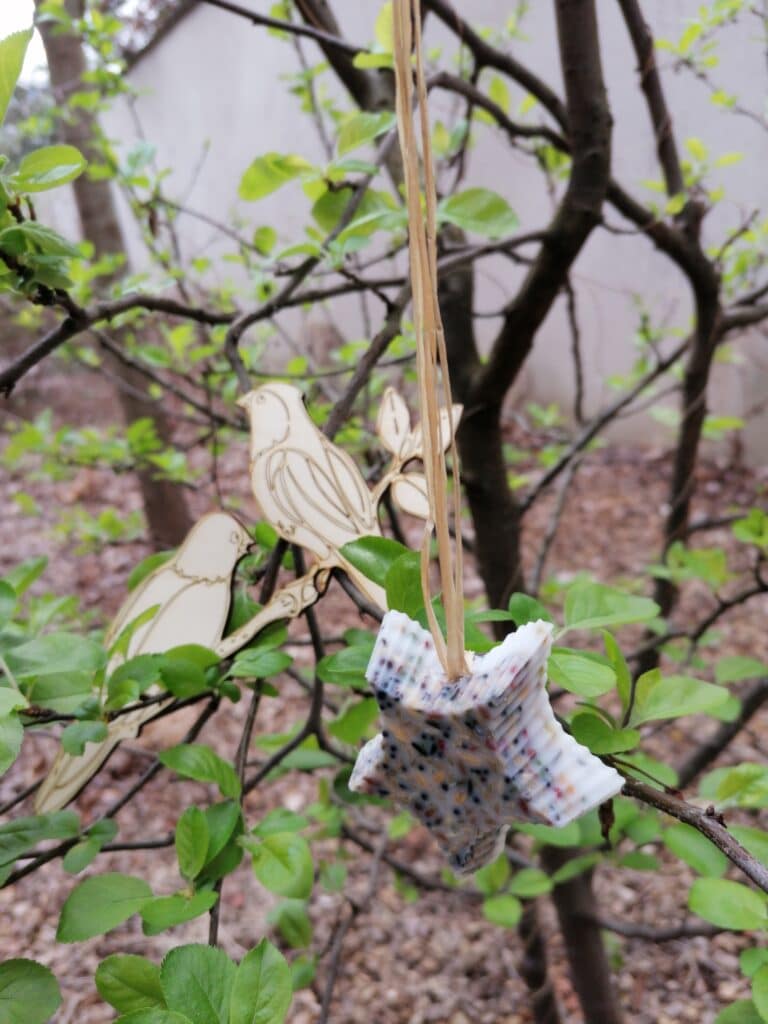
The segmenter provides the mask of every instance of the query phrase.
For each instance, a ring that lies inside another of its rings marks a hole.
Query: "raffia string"
[[[397,124],[404,169],[405,188],[409,223],[409,249],[417,359],[420,410],[424,441],[423,452],[431,521],[427,523],[421,554],[422,586],[430,629],[438,656],[449,678],[454,680],[467,673],[464,645],[463,569],[461,535],[461,506],[457,452],[452,430],[449,448],[453,466],[453,510],[456,527],[455,554],[452,559],[448,514],[448,493],[446,463],[440,425],[439,396],[441,375],[444,407],[452,415],[452,403],[444,336],[437,295],[436,195],[423,64],[419,0],[394,0],[393,13]],[[433,528],[436,534],[440,580],[446,617],[446,635],[444,639],[432,607],[429,574],[429,547]],[[411,49],[415,47],[416,91],[424,174],[424,210],[421,201],[419,154],[413,120],[414,91],[411,58]]]

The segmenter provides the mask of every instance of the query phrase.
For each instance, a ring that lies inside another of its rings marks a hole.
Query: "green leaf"
[[[6,37],[0,41],[0,125],[4,121],[8,105],[15,89],[24,61],[27,48],[33,34],[33,28],[16,32]]]
[[[580,837],[578,822],[574,821],[562,827],[530,824],[515,824],[515,830],[531,836],[542,843],[559,847],[568,847],[578,845]]]
[[[4,578],[4,582],[12,587],[17,596],[21,596],[44,571],[48,563],[48,559],[44,556],[38,556],[24,561],[7,572]]]
[[[180,871],[183,877],[192,880],[197,876],[206,862],[209,840],[208,826],[205,814],[197,806],[190,806],[183,813],[179,819],[175,833],[175,845]]]
[[[99,838],[86,838],[69,849],[63,858],[62,865],[65,871],[71,874],[77,874],[84,870],[94,860],[101,850],[103,843]]]
[[[265,256],[269,255],[273,249],[277,241],[277,232],[271,226],[265,225],[255,229],[253,236],[253,244],[259,253]]]
[[[212,861],[223,849],[241,823],[241,812],[239,804],[235,801],[226,801],[209,806],[204,812],[208,833],[208,845],[206,857],[207,862]]]
[[[766,866],[768,866],[768,833],[759,829],[746,826],[737,825],[729,823],[729,831],[749,852]]]
[[[667,719],[691,714],[711,712],[724,704],[729,699],[729,693],[725,688],[690,677],[673,675],[662,677],[658,668],[643,674],[637,681],[634,707],[630,722],[634,726],[653,720]]]
[[[571,719],[570,725],[572,733],[578,742],[589,748],[594,754],[601,755],[618,753],[633,749],[640,742],[640,733],[633,729],[614,729],[602,718],[590,712],[580,712]]]
[[[617,642],[610,632],[603,631],[603,637],[606,654],[616,676],[616,687],[621,700],[622,710],[626,711],[630,700],[632,676],[626,660]]]
[[[319,678],[326,683],[348,687],[367,687],[365,675],[372,651],[373,643],[367,646],[359,645],[350,646],[330,655],[325,656],[317,665],[317,673]]]
[[[522,914],[522,904],[515,896],[508,894],[501,894],[488,897],[483,901],[483,913],[486,919],[492,923],[507,928],[514,928],[518,923]]]
[[[692,826],[682,823],[676,823],[664,831],[663,838],[664,844],[671,852],[691,866],[699,874],[710,877],[721,877],[728,867],[728,859],[711,841]]]
[[[255,201],[272,193],[288,182],[312,170],[312,165],[301,156],[271,152],[254,160],[244,173],[241,179],[238,191],[240,198],[247,201]]]
[[[396,541],[386,538],[375,536],[367,536],[341,546],[340,551],[346,560],[372,581],[383,587],[389,570],[398,558],[409,552],[408,548]]]
[[[69,242],[55,231],[35,221],[25,221],[6,228],[0,232],[0,245],[18,252],[23,252],[29,249],[49,256],[74,257],[79,255],[78,247]],[[41,260],[38,265],[43,265]]]
[[[521,898],[533,898],[551,891],[553,883],[546,873],[536,868],[524,868],[514,875],[509,886],[509,893]]]
[[[236,971],[235,964],[220,950],[206,945],[192,944],[172,949],[162,962],[160,976],[162,989],[168,1008],[186,1015],[193,1024],[229,1024],[231,997]]]
[[[201,890],[190,896],[186,893],[176,893],[168,896],[156,897],[146,902],[142,907],[140,912],[143,924],[144,935],[152,936],[193,919],[211,910],[218,900],[218,893],[214,890]]]
[[[46,1024],[62,1002],[58,983],[55,977],[48,968],[30,959],[11,959],[0,964],[0,1021],[4,1024]],[[0,44],[0,68],[2,68],[2,44]]]
[[[518,218],[506,200],[496,192],[484,188],[474,187],[454,194],[441,201],[438,206],[438,220],[442,223],[451,223],[464,230],[492,238],[501,238],[513,232],[518,226]]]
[[[287,1014],[292,998],[291,972],[285,959],[275,947],[263,938],[260,943],[244,957],[237,969],[232,990],[229,1024],[282,1024]]]
[[[95,983],[101,998],[120,1013],[129,1013],[136,1010],[166,1006],[160,983],[160,971],[158,966],[142,956],[113,954],[99,964],[95,974]]]
[[[43,191],[63,185],[73,180],[80,175],[88,163],[77,148],[69,145],[53,145],[38,149],[28,154],[21,160],[18,171],[12,177],[11,184],[19,192],[34,192]]]
[[[551,879],[553,884],[557,885],[562,884],[576,877],[589,870],[602,860],[602,855],[599,853],[589,853],[571,858],[556,871],[553,874]]]
[[[755,1005],[752,1000],[738,1000],[721,1011],[714,1020],[713,1024],[764,1024],[764,1019],[759,1014]]]
[[[363,112],[351,114],[342,121],[337,140],[337,151],[340,156],[355,149],[364,144],[372,141],[392,128],[395,123],[395,116],[393,112],[387,111],[376,113]]]
[[[243,844],[253,854],[253,870],[259,881],[269,890],[279,895],[305,899],[311,894],[314,873],[310,849],[306,839],[295,833],[274,833],[257,842],[247,838],[243,840]]]
[[[762,947],[755,947],[742,951],[739,958],[740,970],[748,977],[752,977],[760,968],[768,963],[768,948]]]
[[[572,586],[567,592],[565,604],[565,621],[567,629],[594,629],[646,621],[657,617],[660,612],[659,606],[648,598],[631,595],[617,589],[599,583],[581,582]]]
[[[71,811],[62,811],[44,815],[19,818],[0,827],[0,865],[15,861],[20,855],[31,850],[41,841],[52,839],[69,839],[78,836],[80,827],[78,815]]]
[[[273,650],[246,650],[237,656],[228,674],[233,677],[243,677],[261,679],[276,675],[282,672],[292,664],[293,658],[285,652]]]
[[[616,677],[612,668],[588,653],[567,648],[555,647],[551,652],[548,663],[548,674],[551,681],[569,691],[589,698],[598,696],[610,691],[616,683]]]
[[[719,660],[716,666],[715,673],[716,682],[721,685],[746,679],[757,678],[768,675],[768,665],[751,657],[735,656],[728,656]]]
[[[759,968],[753,977],[752,982],[752,997],[756,1008],[763,1021],[768,1021],[768,964]]]
[[[84,940],[107,932],[120,925],[138,911],[152,896],[152,892],[145,880],[117,873],[109,873],[89,878],[80,883],[69,895],[62,908],[57,933],[57,941],[66,943]]]
[[[534,598],[524,593],[515,592],[509,599],[508,609],[515,623],[519,627],[527,623],[541,619],[551,623],[552,619],[544,605]]]
[[[386,575],[385,586],[388,607],[403,612],[413,619],[417,618],[419,612],[424,606],[424,599],[421,581],[420,556],[417,552],[409,551],[398,558],[392,565]]]
[[[9,769],[15,761],[20,752],[24,737],[24,729],[17,714],[0,716],[0,775]]]
[[[310,945],[312,938],[312,926],[306,908],[306,901],[295,899],[281,901],[268,915],[268,920],[276,926],[285,942],[293,949],[304,949]]]
[[[62,712],[73,711],[92,690],[95,675],[104,665],[107,655],[101,646],[83,637],[66,633],[58,632],[37,637],[8,651],[5,656],[9,666],[31,703],[37,704]]]
[[[504,851],[494,861],[475,872],[474,877],[475,884],[480,892],[488,896],[495,894],[504,888],[509,878],[510,872],[509,862]]]
[[[327,729],[329,733],[345,743],[354,745],[367,734],[370,727],[376,720],[378,715],[378,704],[374,698],[366,698],[348,707],[337,719],[328,724]]]
[[[0,628],[6,625],[13,616],[17,602],[17,594],[13,587],[6,581],[0,579]]]
[[[192,1024],[190,1018],[174,1011],[161,1008],[149,1008],[135,1011],[116,1019],[115,1024]]]
[[[750,930],[764,928],[768,922],[765,896],[740,883],[724,879],[700,878],[693,883],[689,892],[688,907],[694,913],[720,927],[735,930]]]
[[[224,797],[238,798],[241,790],[240,782],[232,765],[221,758],[208,746],[200,744],[182,744],[162,752],[158,755],[161,762],[179,775],[206,783],[216,783]]]
[[[75,756],[81,756],[84,752],[85,744],[90,742],[95,743],[105,739],[108,733],[106,722],[101,721],[80,721],[68,725],[61,734],[61,745],[68,754]]]
[[[267,813],[258,825],[252,829],[252,834],[261,838],[278,833],[293,832],[300,832],[309,825],[309,819],[286,808],[278,807]]]

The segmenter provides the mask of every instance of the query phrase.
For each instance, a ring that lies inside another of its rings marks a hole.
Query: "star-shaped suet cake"
[[[563,826],[619,792],[623,784],[622,777],[567,734],[555,717],[546,694],[546,666],[552,643],[552,624],[542,621],[526,624],[485,655],[470,655],[471,674],[453,682],[447,681],[429,633],[401,612],[391,611],[384,617],[366,674],[381,710],[382,732],[362,748],[349,783],[353,790],[392,798],[428,826],[448,855],[452,868],[459,873],[473,872],[499,855],[510,822],[520,820]]]

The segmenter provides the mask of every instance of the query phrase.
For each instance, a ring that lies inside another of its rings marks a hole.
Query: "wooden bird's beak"
[[[253,392],[251,391],[236,400],[236,404],[241,407],[247,409],[250,407]]]

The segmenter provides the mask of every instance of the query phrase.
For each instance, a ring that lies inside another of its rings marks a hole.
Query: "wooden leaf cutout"
[[[410,433],[410,416],[407,406],[398,392],[393,387],[388,387],[384,393],[377,418],[376,432],[384,447],[394,455],[401,456]]]
[[[430,508],[427,491],[427,483],[423,473],[408,473],[396,478],[391,487],[392,498],[397,506],[404,512],[425,520],[430,519]]]
[[[441,408],[439,414],[441,444],[444,451],[449,447],[453,434],[457,428],[463,411],[463,406],[455,403],[452,407],[452,413],[450,417],[446,408]],[[408,445],[402,455],[411,458],[421,458],[423,454],[423,436],[421,424],[417,424],[411,433]]]

